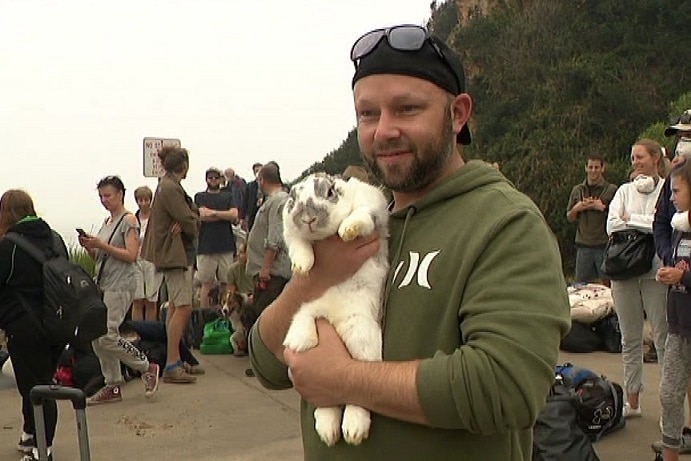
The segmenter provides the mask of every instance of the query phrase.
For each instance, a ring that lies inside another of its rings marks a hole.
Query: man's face
[[[599,181],[602,177],[603,172],[604,168],[601,161],[597,160],[590,159],[587,163],[585,169],[587,176],[589,182],[595,182]]]
[[[407,76],[384,74],[378,74],[365,77],[357,81],[354,90],[354,96],[357,122],[358,140],[364,159],[378,180],[393,191],[404,192],[413,192],[427,187],[444,174],[455,147],[454,119],[452,115],[452,99],[440,88],[428,81]]]
[[[215,191],[220,189],[220,174],[216,173],[209,173],[206,177],[207,186],[208,190]]]
[[[260,171],[263,166],[264,165],[258,165],[253,168],[253,171],[255,178],[258,178],[258,175]]]

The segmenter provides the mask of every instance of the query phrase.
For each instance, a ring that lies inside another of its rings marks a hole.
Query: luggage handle
[[[43,411],[43,405],[46,400],[70,400],[75,411],[76,415],[77,430],[79,438],[79,446],[80,456],[82,461],[91,461],[88,437],[88,432],[86,420],[86,394],[80,389],[62,386],[54,385],[37,385],[32,388],[30,392],[30,399],[34,410],[35,432],[39,460],[44,461],[48,459],[45,423]]]
[[[86,397],[84,393],[81,389],[56,385],[37,385],[32,388],[30,392],[30,398],[33,406],[43,405],[44,400],[71,400],[74,410],[84,410],[86,407]]]

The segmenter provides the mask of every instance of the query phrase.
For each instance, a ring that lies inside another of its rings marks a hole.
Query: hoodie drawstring
[[[382,336],[384,331],[386,319],[386,315],[388,304],[388,300],[392,285],[394,281],[391,277],[395,271],[395,267],[391,266],[389,269],[389,275],[385,281],[383,303],[381,317],[381,322]],[[405,219],[403,228],[394,257],[389,259],[392,261],[398,261],[402,251],[403,243],[406,233],[409,221],[410,221],[417,210],[412,206],[408,208]],[[383,352],[383,343],[382,345],[382,354]]]

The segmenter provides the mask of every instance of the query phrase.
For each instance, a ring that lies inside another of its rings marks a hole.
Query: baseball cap
[[[687,109],[687,110],[683,112],[681,116],[677,118],[675,124],[671,125],[665,129],[664,134],[666,136],[671,136],[675,135],[680,131],[691,131],[691,109]]]
[[[367,76],[378,74],[394,74],[410,76],[426,80],[436,85],[454,96],[465,92],[465,74],[460,60],[456,53],[452,50],[439,38],[426,32],[426,38],[418,49],[402,49],[395,44],[390,43],[391,37],[400,37],[401,29],[409,28],[414,32],[414,28],[423,29],[418,26],[402,25],[387,29],[377,29],[366,34],[356,41],[351,52],[351,59],[355,62],[356,70],[352,80],[353,87],[358,80]],[[378,42],[372,49],[362,56],[356,56],[356,52],[359,42],[369,39],[374,34],[381,35]],[[466,145],[471,143],[471,133],[466,123],[457,136],[457,142]]]

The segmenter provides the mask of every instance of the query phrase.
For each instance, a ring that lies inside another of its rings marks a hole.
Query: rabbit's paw
[[[310,327],[296,323],[293,323],[286,334],[283,343],[284,346],[296,352],[302,352],[310,349],[314,347],[318,344],[318,336],[314,324]]]
[[[350,216],[344,220],[339,227],[338,232],[339,236],[345,241],[351,241],[361,235],[366,235],[370,233],[374,230],[374,224],[371,219],[368,220]]]
[[[358,445],[363,441],[368,438],[371,421],[369,411],[361,407],[352,405],[347,405],[344,412],[343,417],[342,428],[345,441],[352,445]]]
[[[314,255],[312,251],[301,251],[297,250],[290,253],[291,264],[292,272],[298,275],[306,275],[311,269],[314,263]]]
[[[341,437],[341,430],[340,425],[342,412],[340,407],[325,407],[323,408],[316,408],[314,412],[315,422],[315,428],[321,439],[326,445],[330,447],[335,445]]]

